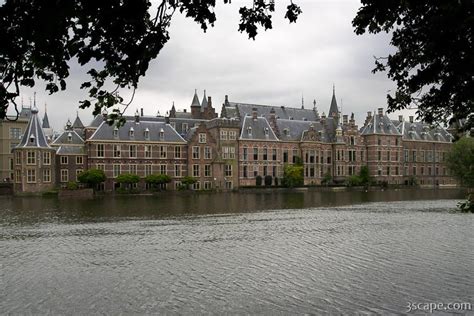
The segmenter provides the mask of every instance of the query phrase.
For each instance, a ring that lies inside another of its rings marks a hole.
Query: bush
[[[117,175],[116,182],[119,183],[125,187],[125,189],[131,190],[132,189],[132,185],[138,183],[140,179],[138,175],[127,173]]]
[[[94,188],[99,184],[105,181],[107,179],[103,170],[95,169],[90,169],[82,172],[78,175],[78,181],[88,186],[89,187]]]
[[[361,177],[357,175],[352,175],[346,179],[346,186],[350,186],[348,187],[355,186],[359,186],[363,184],[363,182]]]
[[[326,173],[321,181],[321,184],[328,185],[332,182],[332,178],[330,173],[328,173],[330,172]]]
[[[303,166],[298,164],[294,164],[296,165],[286,165],[284,168],[284,175],[282,181],[282,185],[289,188],[300,186],[303,186],[304,182],[303,170]]]
[[[145,182],[155,188],[165,189],[167,187],[164,185],[171,182],[171,178],[169,175],[161,174],[153,174],[151,175],[150,175],[145,178]]]
[[[261,186],[262,184],[262,176],[258,175],[256,177],[256,186]]]
[[[77,190],[78,188],[78,183],[76,182],[71,182],[73,181],[69,182],[68,181],[66,188],[69,190]]]
[[[181,181],[181,182],[185,189],[189,189],[190,185],[192,185],[196,183],[197,181],[197,179],[193,177],[189,176],[185,176]]]
[[[268,175],[266,176],[265,176],[264,180],[265,186],[271,186],[272,184],[272,176]]]
[[[276,187],[277,186],[279,185],[279,180],[276,176],[274,179],[274,183]]]

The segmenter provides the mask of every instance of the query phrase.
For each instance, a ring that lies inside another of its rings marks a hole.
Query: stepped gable
[[[21,142],[17,146],[17,148],[24,147],[49,148],[51,148],[47,141],[38,116],[38,110],[35,106],[31,110],[31,115],[29,121],[22,138]]]

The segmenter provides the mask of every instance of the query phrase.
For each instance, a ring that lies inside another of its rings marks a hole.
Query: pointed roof
[[[330,107],[328,115],[328,117],[332,117],[340,115],[339,114],[339,112],[335,95],[335,87],[333,84],[333,93]]]
[[[45,106],[45,111],[42,123],[42,128],[46,128],[47,129],[51,128],[50,125],[48,116],[46,111],[46,107]]]
[[[72,126],[74,128],[84,128],[84,126],[78,115],[78,112],[75,120]]]
[[[208,104],[206,93],[206,90],[204,90],[204,93],[203,98],[201,104],[201,111],[204,111],[205,108],[207,108]]]
[[[16,148],[26,147],[30,147],[51,148],[47,141],[39,120],[38,115],[38,110],[35,106],[31,110],[31,116],[30,118],[24,134],[21,141]]]
[[[195,89],[195,93],[192,101],[191,107],[195,106],[200,107],[200,103],[197,95],[197,89]]]

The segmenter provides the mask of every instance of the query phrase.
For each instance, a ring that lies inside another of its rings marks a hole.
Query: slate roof
[[[99,127],[104,120],[103,121],[103,116],[100,114],[94,117],[92,121],[89,125],[89,127]]]
[[[283,141],[297,141],[301,140],[304,131],[307,131],[310,127],[310,125],[316,123],[309,121],[299,121],[283,119],[276,119],[277,124],[280,134],[279,139]]]
[[[72,125],[73,128],[78,129],[84,128],[84,126],[78,115],[77,115],[75,120]]]
[[[66,145],[62,145],[57,149],[56,154],[59,155],[86,155],[85,148],[84,146],[74,146]]]
[[[337,104],[336,98],[335,95],[335,88],[333,85],[333,93],[330,107],[329,111],[328,116],[329,117],[337,116],[339,114],[339,110]]]
[[[258,117],[255,119],[252,118],[252,116],[244,116],[243,120],[240,138],[242,140],[266,140],[277,141],[278,139],[274,133],[269,123],[266,118],[262,117]]]
[[[186,138],[187,136],[187,132],[192,128],[198,125],[202,122],[205,122],[206,120],[199,119],[185,118],[180,118],[176,117],[178,118],[170,118],[170,123],[173,123],[175,129],[182,137]],[[184,131],[183,124],[187,124],[188,126],[188,131]]]
[[[38,115],[38,111],[35,106],[31,111],[31,116],[28,123],[21,141],[15,148],[26,147],[47,148],[51,148],[48,143],[45,136],[43,129],[42,129]]]
[[[48,116],[46,110],[45,112],[42,123],[42,128],[51,128],[50,125]]]
[[[29,107],[23,107],[23,105],[19,114],[19,117],[26,118],[30,118],[32,114],[32,109]]]
[[[114,137],[114,130],[117,126],[111,126],[104,122],[100,125],[91,137],[90,140],[123,140],[166,142],[177,142],[181,143],[185,141],[170,125],[162,121],[154,120],[157,119],[147,120],[140,116],[140,122],[136,123],[135,119],[126,121],[124,125],[117,129],[118,133],[117,137]],[[146,131],[148,131],[149,139],[145,138]],[[160,135],[161,130],[164,133],[162,139]],[[133,136],[129,133],[133,130]]]
[[[401,122],[399,121],[392,121],[397,127],[404,140],[424,140],[428,141],[451,142],[452,140],[452,135],[446,130],[440,126],[432,126],[428,124],[421,122],[413,122],[413,123],[406,121]]]
[[[401,135],[401,133],[398,129],[393,123],[391,119],[386,115],[379,115],[374,112],[370,120],[367,125],[361,128],[361,135],[379,134],[392,135]]]
[[[70,144],[75,145],[83,145],[84,141],[75,130],[66,130],[58,137],[52,142],[52,145]],[[71,138],[71,140],[69,140],[69,135]]]
[[[200,107],[200,104],[199,99],[197,95],[197,90],[195,90],[195,92],[192,102],[191,106],[195,106]]]
[[[252,104],[229,102],[229,104],[226,108],[226,113],[228,118],[240,116],[241,122],[246,115],[251,115],[253,108],[256,108],[258,116],[270,117],[270,111],[274,109],[276,118],[299,120],[316,121],[319,117],[314,109],[305,109],[289,107]]]
[[[208,103],[206,94],[206,90],[204,90],[203,101],[202,99],[201,106],[201,112],[204,112],[204,109],[208,107]]]

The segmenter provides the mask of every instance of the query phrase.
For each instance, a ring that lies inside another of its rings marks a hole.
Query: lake
[[[125,196],[62,200],[55,198],[23,197],[0,197],[0,314],[184,314],[188,315],[203,314],[398,314],[407,312],[408,303],[426,303],[474,302],[474,215],[451,212],[464,195],[461,190],[405,190],[337,192],[310,190],[298,192],[252,192],[204,194],[162,194],[155,196]]]

